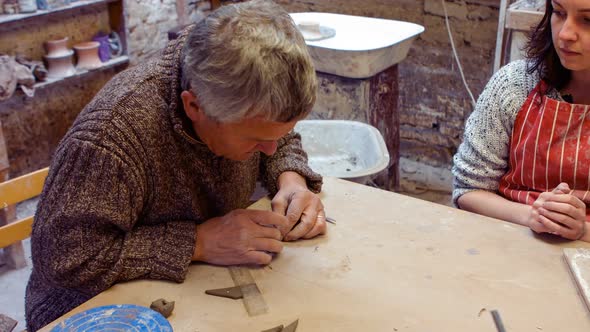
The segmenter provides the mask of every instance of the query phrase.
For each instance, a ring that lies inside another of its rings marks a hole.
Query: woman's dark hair
[[[551,27],[551,19],[553,12],[553,7],[550,0],[547,0],[545,14],[543,18],[536,28],[531,33],[527,44],[525,48],[527,57],[530,62],[527,70],[529,74],[538,72],[541,79],[550,85],[558,89],[562,88],[571,80],[571,71],[567,69],[562,65],[553,43]]]

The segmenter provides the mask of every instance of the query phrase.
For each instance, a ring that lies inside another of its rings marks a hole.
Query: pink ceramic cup
[[[45,58],[47,65],[47,69],[48,71],[47,76],[50,78],[60,78],[67,77],[73,75],[76,71],[73,65],[73,56],[74,52],[69,49],[68,53],[60,55],[52,56],[46,55]]]
[[[91,69],[99,67],[102,65],[98,52],[100,43],[95,41],[90,41],[77,44],[73,46],[76,52],[78,60],[77,64],[77,68],[86,69]]]
[[[70,51],[67,46],[68,40],[69,42],[69,37],[63,37],[65,38],[54,40],[49,40],[45,42],[45,47],[47,52],[47,56],[54,57],[58,56],[62,56],[70,53]]]

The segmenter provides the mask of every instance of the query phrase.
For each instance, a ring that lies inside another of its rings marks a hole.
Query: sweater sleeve
[[[471,191],[482,190],[494,192],[498,190],[500,179],[508,170],[510,143],[513,125],[517,114],[524,103],[529,93],[538,81],[526,72],[526,62],[522,60],[509,64],[496,73],[488,83],[479,98],[475,109],[467,121],[463,141],[454,157],[452,171],[454,177],[453,190],[453,201],[456,206],[459,196]]]
[[[154,224],[146,224],[141,221],[147,189],[146,180],[137,166],[125,161],[125,156],[113,152],[92,142],[69,138],[69,142],[62,143],[55,156],[37,211],[32,234],[32,255],[35,267],[45,279],[56,286],[72,288],[86,294],[95,294],[108,288],[115,283],[140,278],[162,279],[180,282],[185,278],[195,246],[195,223],[191,221],[171,221]]]
[[[279,140],[277,151],[271,156],[262,156],[261,172],[263,184],[273,197],[277,191],[277,182],[278,178],[283,172],[292,171],[297,173],[306,178],[307,186],[312,192],[317,193],[321,192],[322,180],[322,176],[312,171],[308,164],[307,154],[302,148],[300,135],[293,131]]]

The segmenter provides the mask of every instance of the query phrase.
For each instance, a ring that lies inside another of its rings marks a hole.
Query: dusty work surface
[[[249,318],[241,300],[233,300],[206,295],[204,290],[234,286],[227,268],[198,264],[192,265],[184,284],[155,281],[140,281],[117,285],[74,310],[67,315],[101,305],[128,303],[148,306],[154,299],[161,298],[176,302],[174,313],[168,318],[175,331],[259,331],[299,319],[298,332],[317,331],[496,331],[489,312],[493,309],[499,310],[507,331],[590,331],[590,317],[562,258],[562,249],[566,247],[590,248],[590,244],[581,242],[557,242],[554,238],[536,237],[526,228],[431,203],[349,182],[326,178],[323,197],[327,215],[337,220],[337,225],[329,225],[329,234],[323,238],[287,244],[284,250],[268,267],[255,269],[252,273],[269,307],[269,313]],[[270,202],[266,200],[257,204],[257,208],[268,208]]]

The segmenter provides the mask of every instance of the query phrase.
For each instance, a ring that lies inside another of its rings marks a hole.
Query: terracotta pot
[[[45,55],[45,59],[47,63],[47,67],[48,71],[47,76],[51,78],[61,78],[70,76],[76,73],[73,63],[73,57],[74,53],[72,50],[68,50],[69,53],[56,56]]]
[[[56,57],[63,56],[68,54],[72,51],[68,49],[67,44],[70,38],[66,37],[65,38],[54,40],[49,40],[45,42],[45,47],[47,52],[47,56],[52,57]]]
[[[91,69],[99,67],[103,64],[102,63],[99,57],[99,49],[100,43],[96,41],[90,41],[77,44],[73,46],[76,52],[78,60],[77,64],[77,68],[87,69]]]

